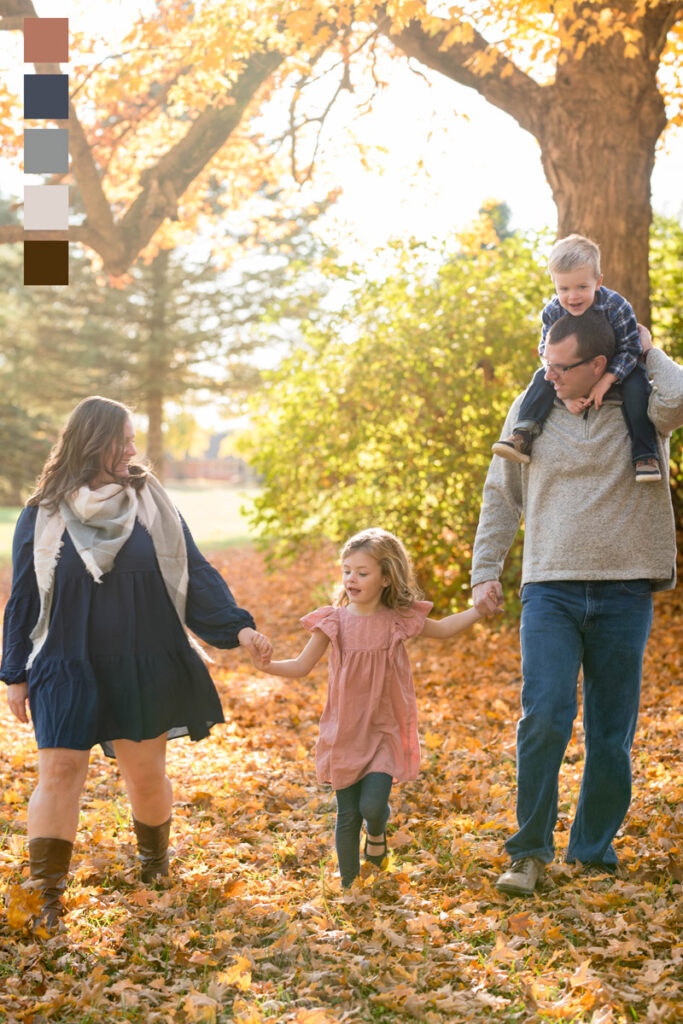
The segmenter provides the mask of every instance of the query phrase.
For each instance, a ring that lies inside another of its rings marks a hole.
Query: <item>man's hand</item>
[[[262,667],[268,664],[271,660],[273,651],[272,644],[265,635],[258,632],[249,627],[245,627],[239,632],[238,637],[241,646],[245,647],[257,667]]]
[[[651,350],[654,348],[651,334],[647,327],[639,323],[637,326],[644,357]]]
[[[10,709],[17,720],[25,724],[29,722],[27,710],[28,690],[28,686],[27,682],[17,683],[7,686],[7,697]]]
[[[606,372],[593,386],[586,400],[586,406],[593,404],[596,410],[599,409],[606,394],[610,388],[618,379],[613,373]]]
[[[474,607],[481,615],[486,617],[494,615],[502,610],[503,606],[503,591],[500,582],[496,580],[492,580],[477,584],[472,589],[472,595]]]

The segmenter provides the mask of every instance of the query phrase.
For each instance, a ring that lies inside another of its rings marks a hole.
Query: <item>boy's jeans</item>
[[[627,812],[631,795],[630,751],[637,722],[643,656],[652,620],[651,586],[648,580],[622,581],[569,581],[525,584],[522,597],[521,640],[523,670],[522,713],[517,732],[517,815],[519,830],[505,845],[512,860],[531,855],[549,863],[554,857],[553,833],[558,811],[558,775],[577,711],[577,678],[582,666],[586,761],[566,859],[610,866],[618,864],[612,841]]]
[[[641,459],[654,458],[659,460],[656,429],[648,417],[648,398],[651,390],[645,367],[639,363],[629,375],[619,384],[613,384],[608,394],[621,394],[623,414],[631,441],[632,460],[634,464]],[[514,429],[523,429],[538,434],[555,403],[555,390],[551,381],[545,379],[545,370],[541,367],[535,374],[525,393],[519,410],[518,419]]]

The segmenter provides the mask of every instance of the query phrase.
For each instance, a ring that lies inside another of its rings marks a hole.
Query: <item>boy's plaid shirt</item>
[[[598,290],[592,307],[605,313],[615,332],[616,349],[614,357],[607,370],[620,381],[629,375],[637,363],[642,352],[642,348],[637,327],[637,322],[633,309],[626,299],[616,292],[601,286]],[[539,345],[539,354],[543,356],[546,346],[548,330],[554,323],[567,313],[556,295],[545,307],[542,314],[542,336]]]

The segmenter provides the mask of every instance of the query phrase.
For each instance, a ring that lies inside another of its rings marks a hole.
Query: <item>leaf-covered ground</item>
[[[394,788],[388,871],[368,870],[349,894],[340,893],[333,848],[334,799],[314,778],[313,748],[327,680],[324,663],[306,680],[291,682],[258,675],[240,652],[217,653],[214,667],[228,722],[201,744],[171,743],[169,762],[175,785],[173,877],[156,889],[139,884],[125,794],[114,764],[93,751],[68,894],[67,932],[43,942],[21,929],[22,899],[16,888],[27,874],[25,831],[27,800],[37,777],[33,734],[12,722],[4,700],[0,709],[0,881],[9,908],[0,921],[0,1022],[211,1022],[324,1024],[410,1021],[441,1022],[675,1022],[683,1019],[681,692],[683,649],[682,594],[657,597],[655,625],[647,656],[640,725],[634,750],[634,799],[617,846],[623,864],[616,879],[583,876],[562,862],[582,767],[581,725],[578,721],[561,778],[558,857],[533,899],[503,898],[493,884],[505,861],[502,842],[514,825],[514,739],[520,670],[516,632],[479,626],[454,642],[414,641],[411,650],[421,712],[424,768],[418,781]],[[267,578],[260,555],[247,550],[213,558],[274,641],[278,657],[296,653],[305,638],[297,618],[330,597],[331,561],[308,558]],[[2,570],[0,599],[7,594],[8,571]]]

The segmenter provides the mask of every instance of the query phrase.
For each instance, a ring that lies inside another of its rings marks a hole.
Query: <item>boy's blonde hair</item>
[[[598,245],[592,240],[577,234],[571,234],[566,237],[557,241],[551,249],[548,262],[548,267],[551,274],[570,272],[587,265],[591,268],[596,278],[600,277],[600,250]]]
[[[383,575],[389,578],[390,582],[382,591],[381,602],[392,609],[401,609],[409,607],[423,596],[417,583],[411,559],[401,541],[391,533],[379,528],[369,528],[351,537],[343,547],[340,556],[342,563],[351,553],[365,549],[379,564]],[[350,602],[343,586],[339,592],[335,602],[337,606],[345,606]]]

